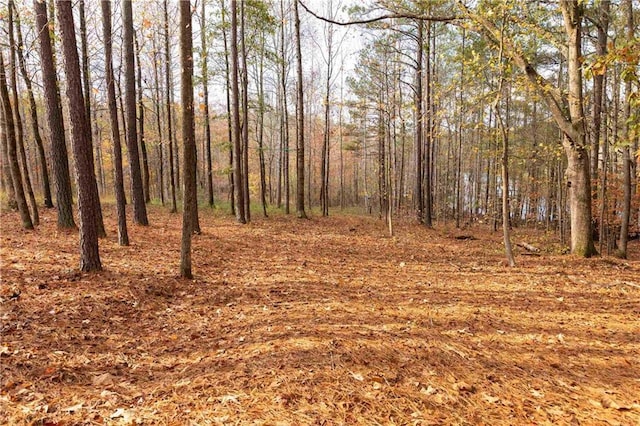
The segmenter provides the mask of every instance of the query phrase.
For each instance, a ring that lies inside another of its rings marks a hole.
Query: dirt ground
[[[640,425],[640,246],[633,240],[630,261],[605,257],[586,260],[563,254],[553,234],[514,229],[514,242],[525,241],[542,249],[540,256],[530,256],[517,246],[517,268],[504,267],[501,234],[479,227],[463,230],[439,226],[433,231],[408,222],[395,224],[396,237],[388,237],[381,221],[360,215],[300,220],[282,215],[242,225],[219,213],[201,212],[202,235],[194,236],[194,282],[177,278],[182,215],[171,215],[160,207],[151,207],[149,228],[130,225],[131,247],[118,247],[112,205],[105,208],[108,238],[100,242],[104,272],[90,275],[76,273],[79,262],[77,234],[56,231],[54,211],[43,212],[43,224],[34,232],[21,231],[17,214],[1,215],[0,368],[0,424],[69,425],[254,425],[394,425],[469,424]],[[476,239],[456,239],[467,234]]]

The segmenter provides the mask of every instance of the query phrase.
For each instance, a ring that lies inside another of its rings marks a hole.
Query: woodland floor
[[[149,227],[130,226],[131,247],[118,247],[112,205],[105,208],[108,238],[100,242],[104,272],[92,275],[78,274],[77,234],[57,232],[54,212],[46,211],[38,231],[21,231],[17,214],[1,215],[0,370],[0,423],[45,425],[102,424],[204,425],[473,424],[508,425],[537,424],[640,424],[640,245],[631,243],[631,261],[602,257],[585,260],[562,254],[554,235],[516,229],[514,239],[541,247],[542,256],[527,256],[516,247],[518,267],[504,267],[501,235],[478,226],[464,231],[441,227],[431,231],[409,222],[396,224],[396,237],[388,237],[381,221],[365,216],[337,216],[301,220],[280,215],[242,226],[222,214],[201,209],[202,235],[194,236],[194,282],[177,278],[181,216],[152,206]],[[460,234],[473,235],[475,240],[456,240]]]

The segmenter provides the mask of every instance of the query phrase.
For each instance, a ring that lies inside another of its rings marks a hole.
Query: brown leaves
[[[24,424],[27,417],[44,423],[183,424],[227,423],[311,424],[318,419],[344,424],[495,424],[603,422],[630,424],[640,423],[637,394],[638,348],[634,341],[640,297],[636,288],[621,283],[634,281],[640,267],[634,257],[622,268],[600,259],[585,260],[549,255],[526,259],[516,272],[496,266],[502,258],[501,237],[474,226],[475,240],[459,241],[423,227],[397,223],[395,238],[383,238],[385,232],[378,220],[353,216],[299,221],[282,216],[240,227],[227,218],[201,213],[202,234],[194,242],[194,263],[199,282],[177,281],[174,259],[180,238],[180,217],[151,206],[152,222],[160,225],[130,230],[136,248],[120,248],[114,238],[100,242],[107,271],[93,277],[68,272],[76,267],[77,234],[54,236],[55,220],[44,221],[40,233],[18,234],[24,241],[0,247],[0,255],[17,261],[0,265],[3,283],[20,289],[20,299],[3,304],[0,347],[0,417],[12,424]],[[548,235],[533,233],[520,236],[548,253]],[[109,207],[104,209],[108,228],[115,229],[115,220]],[[602,383],[609,383],[610,393],[602,393]],[[2,234],[13,233],[2,221]]]

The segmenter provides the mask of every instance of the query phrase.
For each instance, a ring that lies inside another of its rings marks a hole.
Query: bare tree
[[[237,0],[231,0],[231,87],[232,109],[232,142],[234,149],[233,155],[234,165],[234,171],[236,215],[237,222],[246,223],[245,208],[244,189],[242,171],[242,159],[241,152],[242,138],[240,124],[240,117],[238,69],[239,65],[238,46]]]
[[[180,275],[185,278],[192,279],[191,250],[191,240],[196,224],[193,219],[197,217],[196,155],[196,151],[193,104],[193,50],[191,12],[190,1],[180,1],[180,30],[181,74],[181,97],[183,105],[183,124],[182,131],[183,141],[184,205],[181,252]]]
[[[8,160],[16,201],[23,225],[24,229],[33,229],[33,223],[29,211],[22,181],[22,176],[18,160],[15,130],[13,118],[13,113],[6,82],[6,75],[3,52],[0,50],[0,94],[2,106],[3,132],[6,136]]]
[[[126,202],[125,197],[120,133],[115,92],[115,85],[112,61],[112,41],[111,18],[111,0],[102,0],[101,3],[103,19],[103,29],[105,53],[105,64],[108,106],[110,116],[111,130],[114,158],[114,188],[116,199],[116,206],[118,222],[118,240],[119,244],[125,246],[129,245],[129,241],[127,227],[125,206]]]
[[[135,79],[134,54],[132,4],[131,0],[123,0],[122,4],[123,22],[123,28],[124,58],[126,122],[127,140],[129,161],[132,184],[132,194],[134,218],[134,222],[143,225],[149,225],[146,208],[137,138],[136,100]]]
[[[26,68],[24,53],[24,43],[19,16],[17,10],[15,10],[13,0],[10,0],[9,4],[15,11],[15,26],[17,38],[17,44],[16,48],[20,70],[23,79],[26,87],[29,103],[31,122],[31,128],[36,145],[39,159],[42,176],[42,187],[44,198],[44,204],[46,208],[52,208],[53,204],[48,166],[44,146],[40,132],[37,110],[37,106],[35,100],[32,87],[32,81]]]
[[[304,185],[305,181],[304,170],[304,154],[305,150],[304,141],[304,110],[302,70],[301,37],[300,39],[300,21],[298,7],[298,0],[294,0],[295,39],[296,47],[297,75],[297,116],[296,159],[297,182],[296,195],[296,208],[298,218],[307,218],[304,205]]]
[[[58,213],[57,224],[59,228],[76,228],[72,207],[72,193],[63,117],[59,90],[56,77],[57,73],[52,49],[50,22],[48,18],[47,3],[43,0],[34,0],[34,6],[37,30],[40,48],[40,61],[42,72],[48,124],[51,143],[52,168],[56,192],[56,200]]]
[[[88,135],[90,131],[90,125],[89,120],[85,113],[78,53],[71,3],[64,0],[57,0],[58,19],[62,37],[65,71],[67,82],[67,96],[69,100],[72,129],[72,142],[78,187],[78,202],[80,217],[80,242],[81,256],[80,267],[81,271],[93,271],[102,269],[99,253],[98,242],[98,213],[99,207],[98,191],[94,171],[93,151]]]
[[[211,140],[210,118],[209,109],[209,98],[208,61],[208,41],[206,25],[206,0],[202,0],[201,9],[201,54],[202,74],[203,96],[204,109],[203,113],[204,127],[205,160],[206,164],[207,197],[209,206],[214,207],[213,179],[212,163]]]

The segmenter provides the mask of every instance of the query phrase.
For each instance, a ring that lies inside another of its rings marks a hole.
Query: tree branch
[[[460,19],[458,16],[427,16],[411,14],[405,14],[403,13],[399,14],[395,13],[387,14],[372,18],[348,21],[339,21],[320,16],[308,8],[301,0],[297,0],[304,10],[316,18],[325,22],[337,25],[344,26],[363,24],[367,24],[390,19],[398,19],[403,18],[408,19],[438,22],[451,22]]]

